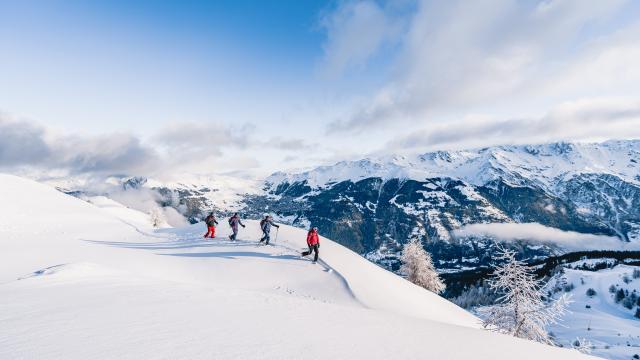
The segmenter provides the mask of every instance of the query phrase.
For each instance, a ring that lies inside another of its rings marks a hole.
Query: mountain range
[[[513,145],[454,151],[439,151],[410,156],[389,156],[341,162],[301,172],[277,172],[263,180],[248,180],[222,176],[180,176],[178,181],[160,181],[143,177],[113,177],[99,186],[90,181],[69,181],[53,183],[62,191],[80,196],[99,193],[121,199],[130,198],[132,194],[149,192],[154,203],[165,209],[173,209],[194,224],[211,209],[222,215],[238,210],[246,218],[258,218],[267,213],[274,214],[277,221],[300,227],[318,226],[321,233],[389,269],[396,270],[401,246],[413,237],[420,238],[431,253],[440,272],[453,272],[490,264],[496,237],[511,240],[508,245],[518,248],[524,258],[534,259],[568,251],[563,240],[573,239],[572,247],[580,249],[581,238],[587,237],[592,248],[611,246],[613,240],[622,247],[634,247],[640,238],[640,141],[630,140],[598,143],[572,143],[562,142],[538,145]],[[529,225],[513,235],[491,230],[494,224]],[[485,231],[473,231],[478,224],[485,224]],[[533,234],[540,229],[553,230],[540,234]]]

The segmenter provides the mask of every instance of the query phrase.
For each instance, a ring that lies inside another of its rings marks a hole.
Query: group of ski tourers
[[[319,243],[318,227],[312,227],[307,234],[307,240],[308,250],[301,253],[302,256],[307,256],[314,253],[314,263],[318,261],[320,242]],[[260,222],[260,226],[263,234],[259,242],[269,246],[271,235],[271,228],[274,227],[279,229],[279,225],[275,223],[270,215],[266,215]],[[239,226],[246,227],[242,222],[238,213],[234,213],[228,220],[228,223],[232,230],[232,234],[228,238],[233,241],[237,240]],[[207,231],[204,236],[204,238],[215,238],[215,233],[218,223],[212,211],[205,219],[204,221],[207,227]]]

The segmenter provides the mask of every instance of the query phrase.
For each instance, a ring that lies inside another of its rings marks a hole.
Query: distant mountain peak
[[[357,181],[365,178],[376,177],[387,179],[393,178],[424,179],[432,177],[450,177],[477,185],[483,185],[502,176],[509,180],[516,180],[528,179],[546,187],[556,178],[588,172],[607,172],[634,181],[639,172],[626,165],[640,162],[640,140],[612,140],[600,143],[560,142],[530,145],[505,145],[466,150],[446,151],[434,151],[412,156],[392,155],[375,158],[365,158],[353,161],[341,161],[332,165],[320,167],[302,172],[292,173],[278,172],[267,178],[267,183],[277,186],[282,183],[305,182],[313,188],[323,188],[330,184],[348,180]]]

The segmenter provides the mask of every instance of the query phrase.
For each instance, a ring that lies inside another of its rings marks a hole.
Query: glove
[[[244,228],[247,226],[243,225],[241,226]]]
[[[318,250],[320,247],[320,243],[317,244]]]

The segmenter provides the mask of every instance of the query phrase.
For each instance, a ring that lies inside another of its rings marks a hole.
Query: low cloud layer
[[[182,214],[188,212],[185,205],[178,205],[179,201],[157,191],[147,188],[140,188],[133,191],[124,189],[121,183],[104,179],[110,175],[136,175],[151,176],[191,169],[208,170],[207,164],[223,164],[222,160],[215,160],[230,152],[247,148],[250,141],[251,130],[245,127],[237,129],[214,124],[178,124],[162,128],[146,143],[132,134],[116,133],[104,135],[82,136],[74,134],[58,134],[34,122],[0,117],[0,171],[24,170],[28,176],[45,179],[62,175],[82,175],[74,178],[93,194],[109,194],[109,198],[129,207],[147,214],[153,213],[171,226],[184,226],[187,222]],[[177,208],[157,205],[171,201]],[[242,157],[227,156],[237,163],[243,161]],[[244,161],[243,167],[254,166],[250,161]],[[296,144],[286,143],[283,146],[291,146]],[[62,181],[62,188],[67,185]]]
[[[176,209],[169,206],[162,207],[158,205],[162,202],[166,202],[165,197],[155,190],[144,188],[135,189],[135,191],[127,191],[115,186],[109,189],[109,198],[127,207],[149,214],[155,213],[161,221],[165,221],[168,225],[176,227],[188,225],[188,222],[182,214],[186,212],[186,206],[180,206]]]
[[[556,245],[566,250],[572,251],[589,250],[635,250],[640,249],[639,244],[631,243],[626,243],[615,237],[582,233],[562,230],[545,226],[538,223],[491,223],[487,224],[471,224],[454,231],[455,237],[483,236],[506,242],[510,241],[521,240],[529,241],[536,244]]]
[[[559,141],[569,139],[590,141],[594,140],[640,138],[640,100],[590,98],[564,103],[553,109],[541,118],[516,118],[504,120],[495,118],[473,117],[425,128],[389,142],[386,147],[397,150],[408,149],[439,149],[486,146],[488,144],[496,145],[509,144],[532,144]]]
[[[44,130],[34,124],[27,122],[15,122],[4,119],[0,116],[0,164],[7,166],[26,164],[38,164],[48,160],[52,151],[49,145],[44,138]]]
[[[27,166],[48,169],[64,169],[73,173],[96,172],[133,172],[148,171],[157,165],[159,159],[153,149],[142,144],[139,139],[129,134],[117,133],[108,135],[83,137],[76,135],[55,136],[44,128],[32,122],[12,120],[0,117],[0,167],[6,168]]]
[[[270,149],[291,154],[310,148],[313,144],[299,139],[274,138],[269,140],[257,139],[251,126],[233,127],[222,124],[210,124],[180,123],[163,127],[145,141],[135,135],[127,133],[115,133],[100,135],[57,134],[35,122],[13,119],[6,116],[0,116],[0,171],[29,170],[36,173],[41,170],[61,172],[73,175],[82,174],[109,175],[117,174],[128,175],[144,175],[149,176],[180,172],[210,172],[243,171],[259,167],[262,163],[255,157],[256,149],[265,151]]]

